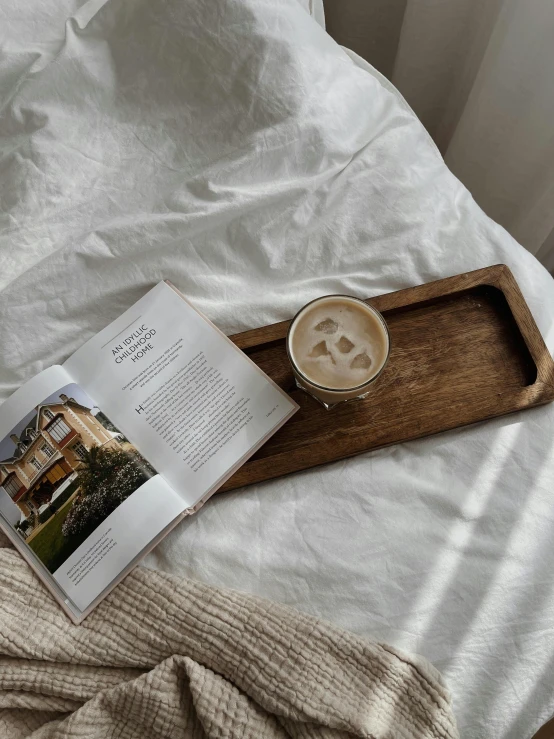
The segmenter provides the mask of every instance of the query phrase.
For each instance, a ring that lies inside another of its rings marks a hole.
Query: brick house
[[[10,437],[15,447],[13,455],[8,459],[0,460],[0,485],[26,518],[34,519],[36,525],[38,511],[47,504],[73,480],[86,451],[95,445],[121,448],[115,434],[104,427],[87,408],[61,392],[58,401],[37,406],[36,413],[19,437],[14,433]]]

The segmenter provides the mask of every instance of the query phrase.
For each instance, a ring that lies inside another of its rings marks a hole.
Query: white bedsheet
[[[32,4],[1,0],[0,103],[0,396],[4,398],[39,370],[62,359],[165,276],[171,278],[198,307],[229,333],[289,317],[302,303],[328,291],[372,295],[499,262],[511,266],[551,350],[554,346],[554,282],[538,262],[484,215],[444,165],[429,137],[399,97],[334,43],[296,0],[115,0],[59,4],[35,16]],[[462,737],[523,739],[554,713],[554,407],[545,407],[426,440],[406,444],[212,499],[198,515],[178,527],[147,561],[150,566],[267,596],[332,620],[357,632],[424,655],[442,670],[451,688]]]

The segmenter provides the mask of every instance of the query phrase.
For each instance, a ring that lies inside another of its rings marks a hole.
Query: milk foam
[[[387,358],[389,341],[387,333],[379,317],[364,305],[347,297],[338,296],[323,299],[310,305],[297,317],[289,338],[289,345],[293,360],[307,379],[318,385],[335,389],[348,389],[364,384],[379,372]]]

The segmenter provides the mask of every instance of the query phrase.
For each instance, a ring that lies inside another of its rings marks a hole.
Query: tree
[[[72,536],[86,532],[90,533],[114,510],[155,472],[140,455],[128,453],[123,450],[92,446],[82,460],[82,467],[78,473],[79,492],[73,505],[62,526],[62,535]]]
[[[116,432],[120,433],[119,430],[103,412],[99,411],[95,416],[96,420],[109,431]]]

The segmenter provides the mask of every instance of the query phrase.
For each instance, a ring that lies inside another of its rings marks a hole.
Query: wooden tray
[[[504,264],[486,268],[372,298],[366,300],[384,315],[391,334],[391,352],[388,365],[365,400],[339,405],[328,412],[309,396],[296,388],[286,354],[285,341],[289,320],[231,336],[232,341],[242,349],[300,405],[300,410],[239,470],[219,490],[229,490],[393,444],[430,435],[554,400],[554,363],[512,274]]]

